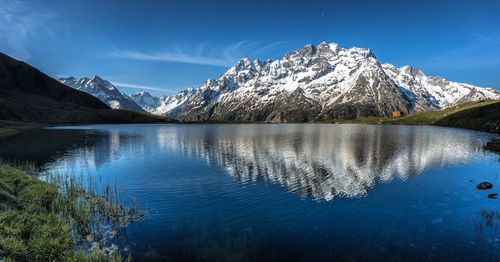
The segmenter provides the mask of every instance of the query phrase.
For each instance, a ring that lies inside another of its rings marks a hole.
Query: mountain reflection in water
[[[210,165],[218,165],[224,168],[228,174],[244,182],[255,181],[259,179],[279,184],[291,191],[318,199],[330,200],[336,197],[353,197],[365,195],[378,181],[387,182],[396,177],[403,179],[421,173],[425,168],[447,164],[455,164],[467,161],[473,153],[481,149],[477,138],[455,130],[441,130],[433,133],[434,127],[372,126],[342,125],[332,129],[332,125],[285,125],[269,126],[254,125],[250,126],[238,126],[233,129],[226,129],[222,126],[208,129],[189,129],[169,135],[158,134],[157,143],[165,149],[182,151],[187,155],[203,159]]]
[[[219,165],[230,175],[245,183],[250,183],[261,179],[267,182],[279,184],[288,190],[305,197],[310,196],[318,200],[331,200],[337,197],[356,197],[365,195],[378,182],[387,182],[395,178],[404,179],[422,172],[427,168],[449,164],[464,163],[475,153],[481,149],[482,141],[470,132],[461,130],[426,126],[370,126],[348,125],[291,125],[158,125],[117,126],[111,129],[100,130],[100,126],[74,127],[79,130],[59,129],[47,129],[37,136],[32,133],[21,134],[13,139],[2,141],[3,145],[0,151],[0,157],[13,156],[13,148],[27,148],[23,144],[30,144],[31,151],[18,150],[14,157],[34,161],[41,165],[65,170],[78,168],[80,172],[93,172],[104,164],[111,163],[125,157],[140,157],[174,151],[182,154],[189,158],[203,160],[210,166]],[[47,146],[47,141],[57,141],[57,146]],[[88,128],[96,131],[83,130]]]

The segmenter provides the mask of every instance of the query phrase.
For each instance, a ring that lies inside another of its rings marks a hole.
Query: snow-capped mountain
[[[128,96],[120,92],[114,85],[98,76],[91,77],[86,77],[78,78],[72,77],[62,78],[58,79],[60,82],[78,90],[85,92],[94,96],[98,98],[102,101],[107,104],[114,109],[123,109],[140,112],[144,112],[145,111]]]
[[[350,48],[342,48],[334,43],[328,44],[323,42],[317,46],[309,45],[291,52],[280,59],[262,61],[243,58],[216,80],[209,80],[197,89],[189,89],[172,96],[160,97],[160,105],[154,110],[147,110],[156,114],[167,115],[182,120],[213,120],[287,122],[317,121],[340,118],[353,118],[365,116],[388,116],[393,111],[411,112],[445,108],[464,102],[489,98],[500,99],[500,92],[496,90],[448,81],[440,77],[428,77],[419,69],[409,66],[398,68],[389,64],[380,64],[375,55],[368,49],[354,47]]]
[[[148,92],[144,91],[140,91],[142,92],[134,93],[130,94],[130,98],[143,109],[148,112],[153,113],[160,105],[160,98],[153,96]]]
[[[191,88],[181,91],[174,95],[168,96],[163,96],[159,98],[160,103],[158,107],[150,113],[160,115],[165,115],[166,113],[169,115],[177,115],[181,110],[185,108],[185,104],[189,98],[195,94],[197,90]]]
[[[453,82],[438,76],[427,76],[418,68],[407,65],[400,68],[397,68],[390,64],[382,64],[386,73],[400,88],[403,93],[408,97],[417,111],[425,110],[430,107],[433,109],[438,109],[447,108],[461,103],[491,98],[492,99],[500,99],[500,91],[489,88],[481,88],[468,84]]]

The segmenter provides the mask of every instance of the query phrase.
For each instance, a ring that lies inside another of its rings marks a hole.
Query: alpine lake
[[[141,125],[101,125],[56,127],[23,131],[10,137],[0,138],[0,160],[34,163],[42,175],[55,172],[93,178],[103,184],[108,183],[124,192],[126,202],[136,201],[145,218],[130,224],[121,230],[116,238],[122,252],[130,253],[135,260],[180,261],[417,261],[433,260],[445,261],[500,261],[500,199],[488,198],[488,193],[500,193],[500,155],[483,150],[483,145],[494,135],[470,130],[428,126],[412,126],[329,124],[147,124]],[[475,186],[484,181],[492,183],[493,189],[479,190]]]

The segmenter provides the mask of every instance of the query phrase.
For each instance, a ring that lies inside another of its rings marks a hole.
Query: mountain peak
[[[307,53],[304,54],[307,55],[311,56],[315,54],[317,49],[316,46],[310,43],[310,44],[305,45],[302,49],[303,50]]]
[[[319,46],[317,47],[322,47],[329,46],[329,44],[327,42],[323,41],[317,45]]]
[[[237,61],[235,68],[236,67],[238,69],[245,69],[250,68],[253,64],[248,57],[244,57]]]
[[[321,51],[322,50],[330,50],[336,52],[340,49],[339,45],[337,43],[331,42],[333,43],[328,43],[324,41],[319,44],[318,43],[317,49]]]
[[[377,58],[373,52],[372,52],[371,48],[368,48],[368,51],[365,56],[366,58],[370,58],[369,57],[377,59]]]
[[[304,47],[294,50],[288,53],[283,57],[288,58],[298,58],[309,57],[313,56],[316,52],[316,47],[312,44],[306,44]]]
[[[412,76],[419,76],[424,75],[420,68],[409,65],[405,65],[400,68],[400,70]]]
[[[128,96],[132,97],[136,96],[137,97],[153,97],[149,92],[145,91],[140,91],[138,92],[132,93]]]
[[[372,58],[377,59],[375,55],[370,48],[350,47],[352,48],[345,49],[352,55],[360,55],[365,58]]]
[[[129,99],[126,95],[122,94],[118,88],[108,81],[103,79],[96,75],[88,77],[76,78],[72,77],[66,78],[60,78],[59,81],[75,89],[85,92],[94,96],[98,98],[103,102],[107,104],[112,108],[117,109],[125,109],[140,112],[144,112],[144,110],[134,102]]]
[[[88,79],[88,82],[93,82],[105,84],[111,85],[111,83],[109,81],[105,80],[99,76],[98,75],[94,75],[90,77],[84,77],[84,79]]]
[[[149,92],[145,91],[141,91],[139,92],[130,94],[130,98],[143,109],[151,113],[155,111],[160,105],[160,98],[154,96],[149,93]]]

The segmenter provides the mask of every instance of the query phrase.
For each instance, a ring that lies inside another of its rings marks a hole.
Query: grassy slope
[[[500,101],[496,100],[487,100],[485,101],[464,103],[448,109],[424,112],[413,113],[401,118],[396,119],[371,117],[367,118],[360,118],[352,120],[338,120],[335,122],[342,123],[378,124],[394,124],[417,125],[435,125],[464,128],[489,132],[499,133],[500,117]]]
[[[461,114],[466,111],[479,113],[479,115],[484,115],[483,109],[488,107],[492,105],[500,103],[500,101],[496,100],[486,100],[479,102],[470,102],[462,104],[446,109],[433,111],[413,113],[406,116],[398,119],[390,120],[390,122],[401,124],[436,124],[440,123],[443,119],[451,117],[452,115],[459,116],[466,116]]]
[[[498,102],[476,107],[467,108],[446,116],[438,120],[433,124],[437,125],[455,127],[465,128],[489,132],[496,133],[500,134],[500,102],[496,101]]]

